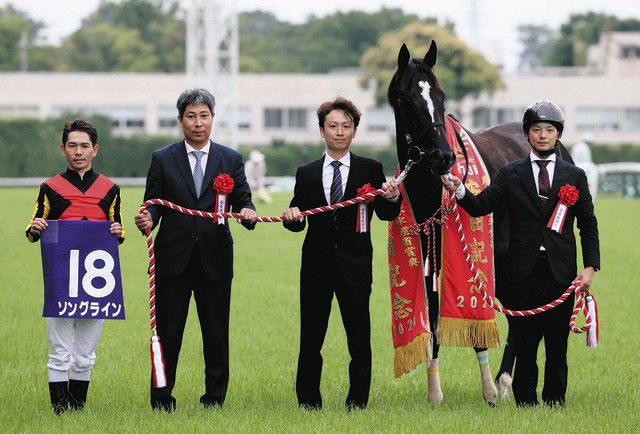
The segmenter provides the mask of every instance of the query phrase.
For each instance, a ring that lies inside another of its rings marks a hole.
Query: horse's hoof
[[[498,395],[498,391],[493,381],[489,381],[491,382],[483,383],[483,397],[485,401],[489,406],[494,407],[496,403]]]
[[[440,406],[443,401],[443,395],[441,391],[438,392],[440,393],[428,393],[427,398],[428,403],[433,407],[437,407]]]
[[[512,377],[506,372],[501,374],[497,382],[498,395],[499,395],[501,399],[508,400],[509,398],[509,390],[512,384]]]

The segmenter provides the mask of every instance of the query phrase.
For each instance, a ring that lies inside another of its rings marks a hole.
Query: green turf
[[[303,235],[284,231],[280,224],[261,224],[251,233],[233,222],[236,267],[231,306],[230,385],[224,409],[204,411],[197,401],[203,390],[203,365],[200,334],[194,305],[187,324],[175,391],[179,411],[170,415],[152,413],[148,405],[149,347],[147,261],[145,239],[134,230],[132,219],[142,198],[141,188],[123,188],[125,223],[129,232],[120,252],[128,320],[109,322],[105,325],[85,412],[54,416],[49,406],[46,363],[48,347],[42,315],[42,284],[39,246],[28,243],[23,232],[32,211],[35,188],[0,188],[0,202],[5,204],[0,230],[3,247],[0,251],[1,302],[0,313],[0,431],[5,432],[219,432],[621,432],[638,432],[640,400],[638,373],[638,320],[637,271],[640,236],[637,226],[640,202],[600,196],[596,205],[600,228],[603,271],[595,276],[594,289],[601,313],[601,346],[596,349],[586,349],[583,335],[570,337],[568,401],[565,410],[517,409],[512,401],[498,403],[497,408],[488,408],[482,401],[477,363],[471,349],[443,348],[440,355],[441,379],[445,399],[442,406],[433,410],[426,405],[426,370],[422,367],[400,379],[393,378],[393,355],[390,331],[390,308],[386,262],[386,225],[374,222],[374,286],[371,301],[373,361],[373,375],[369,408],[365,411],[346,414],[343,407],[348,387],[348,351],[336,303],[323,351],[324,365],[322,384],[324,410],[312,414],[297,409],[294,386],[298,344],[299,317],[298,276]],[[259,215],[278,215],[288,202],[288,194],[276,194],[274,205],[258,207]],[[490,350],[491,365],[495,373],[501,357],[501,350]],[[506,320],[498,318],[504,336]]]

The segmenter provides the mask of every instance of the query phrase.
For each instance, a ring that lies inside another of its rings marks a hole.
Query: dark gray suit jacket
[[[145,200],[155,198],[167,200],[186,208],[213,212],[215,204],[214,178],[223,172],[234,178],[234,188],[229,197],[229,209],[233,212],[238,212],[244,208],[256,209],[251,201],[251,192],[245,177],[243,160],[240,153],[212,141],[203,180],[203,185],[200,197],[196,197],[192,173],[186,152],[184,140],[153,152],[144,195]],[[152,206],[148,208],[153,219],[154,227],[160,222],[160,228],[155,240],[156,273],[160,276],[175,277],[183,271],[197,242],[203,267],[209,278],[216,280],[225,280],[233,278],[233,241],[228,222],[224,225],[215,224],[212,219],[186,215],[161,206]],[[255,225],[245,224],[246,228],[253,229]]]

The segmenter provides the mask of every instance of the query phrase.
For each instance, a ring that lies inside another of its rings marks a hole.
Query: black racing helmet
[[[539,100],[528,106],[524,113],[523,120],[523,129],[526,136],[531,125],[537,122],[547,122],[553,124],[557,129],[560,135],[562,134],[564,126],[564,115],[559,106],[552,102],[547,100]]]

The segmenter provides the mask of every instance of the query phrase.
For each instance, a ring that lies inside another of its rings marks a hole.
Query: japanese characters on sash
[[[44,304],[43,317],[99,319],[125,319],[125,315],[117,237],[109,233],[109,228],[112,222],[107,221],[103,222],[83,220],[48,220],[48,229],[42,232],[41,247],[44,288]]]
[[[497,347],[500,343],[499,332],[495,318],[495,311],[483,298],[479,285],[481,281],[489,296],[493,297],[495,292],[493,248],[493,222],[492,215],[473,217],[461,208],[456,207],[461,221],[456,222],[454,213],[446,218],[442,228],[443,247],[442,251],[441,302],[438,342],[446,346],[481,347],[488,348]],[[464,180],[466,188],[476,195],[490,184],[488,172],[472,140],[460,126],[452,118],[446,117],[447,139],[456,156],[456,162],[451,169],[452,174]],[[461,236],[458,230],[459,223],[469,250],[466,254],[462,249]],[[443,195],[443,203],[448,209],[451,205],[449,194],[445,191]],[[466,255],[474,266],[477,278],[472,274]],[[460,146],[461,141],[465,147],[467,159]],[[460,138],[460,142],[456,137],[456,132]]]

